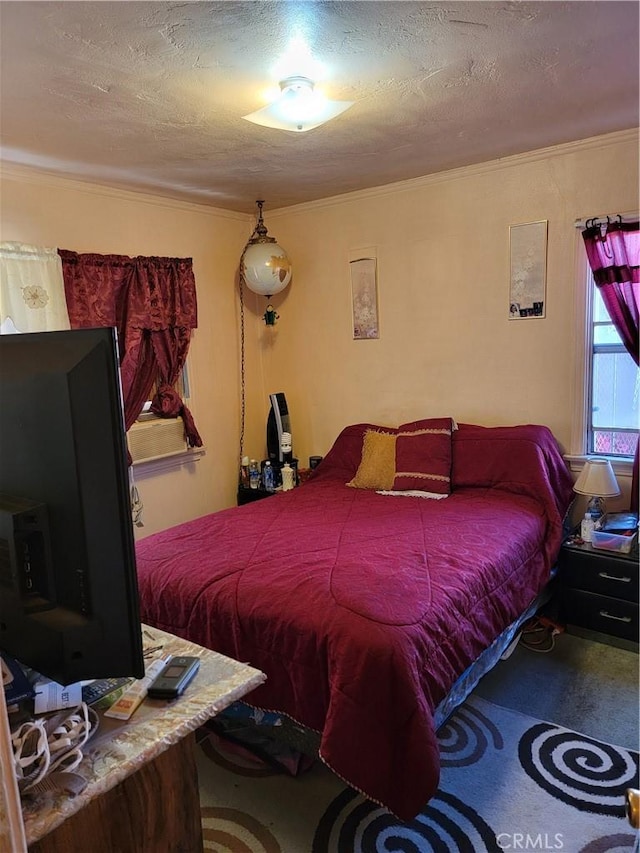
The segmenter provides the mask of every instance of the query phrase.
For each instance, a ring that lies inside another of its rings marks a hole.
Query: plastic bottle
[[[245,488],[250,488],[249,465],[250,461],[248,456],[243,456],[241,462],[240,481],[241,485]]]
[[[287,491],[293,489],[295,485],[295,473],[292,467],[291,467],[287,461],[283,466],[281,470],[282,480],[282,490]]]
[[[275,491],[274,476],[274,471],[270,461],[268,460],[264,463],[263,472],[263,485],[265,490],[269,492]]]
[[[584,542],[592,542],[592,533],[594,529],[594,521],[590,513],[586,513],[581,523],[581,537]]]
[[[256,459],[251,459],[249,465],[249,484],[251,489],[258,489],[260,484],[260,473]]]

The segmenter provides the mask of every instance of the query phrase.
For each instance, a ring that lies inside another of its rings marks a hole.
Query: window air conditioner
[[[134,423],[129,430],[127,435],[129,451],[134,464],[168,457],[187,452],[188,448],[184,433],[184,424],[181,417],[167,419],[155,418]]]

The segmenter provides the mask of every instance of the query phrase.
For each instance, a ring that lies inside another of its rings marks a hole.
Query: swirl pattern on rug
[[[282,853],[282,848],[269,829],[253,817],[247,813],[233,808],[213,807],[201,807],[201,814],[204,845],[203,849],[223,853]]]
[[[579,853],[627,853],[632,850],[635,839],[634,835],[627,833],[621,833],[619,834],[607,835],[590,842],[579,851]]]
[[[426,809],[412,821],[401,822],[385,809],[367,800],[351,789],[345,789],[330,803],[320,820],[313,839],[312,853],[387,853],[393,849],[406,853],[423,853],[427,850],[444,853],[454,850],[472,850],[476,853],[499,853],[500,849],[496,842],[495,833],[475,811],[453,795],[440,791],[431,799]]]
[[[498,729],[492,721],[479,710],[470,705],[467,705],[457,711],[438,732],[438,738],[441,766],[446,767],[467,766],[475,763],[482,758],[490,744],[496,749],[501,750],[504,745],[503,739]]]
[[[530,778],[555,798],[584,812],[620,817],[624,817],[624,795],[627,787],[637,787],[638,771],[638,758],[625,749],[600,742],[547,723],[538,723],[527,730],[521,738],[518,747],[518,754],[521,766]]]

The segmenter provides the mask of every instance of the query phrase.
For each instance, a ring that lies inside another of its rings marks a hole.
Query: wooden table
[[[58,792],[49,792],[36,797],[22,796],[24,829],[30,853],[178,853],[195,853],[203,849],[198,783],[194,751],[195,731],[212,717],[262,683],[266,677],[258,670],[156,629],[145,627],[146,637],[155,645],[163,645],[162,655],[196,655],[202,660],[199,672],[180,699],[170,702],[147,699],[127,722],[101,717],[98,731],[85,747],[83,760],[76,772],[87,780],[86,790],[74,797]]]

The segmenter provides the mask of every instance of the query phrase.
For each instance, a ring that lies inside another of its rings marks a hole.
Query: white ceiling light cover
[[[328,99],[314,88],[313,81],[305,77],[297,76],[288,78],[280,82],[281,94],[275,101],[263,108],[245,116],[243,118],[256,124],[272,128],[296,132],[304,132],[314,129],[339,115],[353,105],[353,101],[333,101]]]

